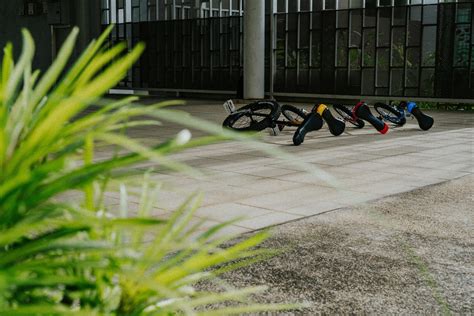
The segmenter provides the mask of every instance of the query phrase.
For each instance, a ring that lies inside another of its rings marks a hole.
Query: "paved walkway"
[[[153,178],[165,183],[157,198],[156,214],[164,216],[180,205],[191,193],[200,190],[205,194],[202,206],[196,213],[197,219],[208,218],[208,226],[238,218],[243,219],[228,228],[227,233],[242,233],[307,217],[333,210],[465,176],[474,173],[473,147],[474,139],[473,117],[472,113],[428,112],[436,119],[435,127],[429,132],[421,132],[413,120],[401,128],[392,129],[388,135],[381,135],[369,126],[361,130],[349,127],[344,135],[332,137],[326,128],[308,135],[304,144],[299,147],[293,147],[291,141],[294,130],[288,130],[277,136],[264,135],[264,142],[294,155],[300,161],[324,171],[335,179],[340,187],[335,188],[329,183],[289,162],[255,150],[236,142],[226,142],[193,149],[173,156],[177,159],[201,170],[207,177],[198,179],[167,173],[154,173]],[[205,104],[200,103],[177,108],[220,124],[226,115],[219,103]],[[176,133],[180,129],[169,124],[159,127],[136,129],[131,132],[133,136],[141,139],[150,144]],[[110,204],[119,204],[117,194],[109,194]],[[148,163],[136,167],[145,169],[153,165]],[[192,132],[196,136],[202,133]]]

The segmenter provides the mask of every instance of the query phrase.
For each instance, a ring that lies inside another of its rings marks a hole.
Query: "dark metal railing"
[[[446,3],[442,4],[305,12],[267,16],[266,44],[266,91],[278,93],[321,94],[328,95],[356,95],[390,97],[416,97],[474,99],[474,3]],[[133,88],[158,89],[236,90],[242,70],[242,17],[234,17],[131,23],[119,24],[111,37],[112,41],[128,40],[129,45],[142,40],[147,44],[147,49],[140,61],[133,69],[122,85]]]
[[[474,98],[473,49],[474,45],[473,28],[473,3],[457,4],[420,5],[382,8],[329,11],[276,15],[277,28],[275,54],[276,68],[274,90],[282,92],[301,92],[308,93],[376,96],[394,96],[456,98]]]
[[[136,88],[163,88],[180,89],[235,90],[241,74],[242,62],[242,17],[227,17],[223,18],[197,19],[132,23],[119,24],[110,37],[113,42],[128,40],[130,46],[139,41],[145,42],[147,47],[141,59],[133,68],[127,79],[121,85]]]

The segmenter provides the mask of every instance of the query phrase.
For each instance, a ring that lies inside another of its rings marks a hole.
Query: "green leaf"
[[[16,315],[97,314],[137,315],[146,313],[175,314],[197,314],[211,304],[240,302],[243,306],[220,308],[220,314],[243,311],[282,310],[287,305],[253,305],[248,297],[258,289],[225,289],[220,293],[200,291],[194,287],[197,282],[213,280],[220,274],[266,258],[276,252],[258,247],[268,236],[266,231],[230,244],[231,236],[217,237],[229,223],[220,224],[205,230],[202,222],[193,223],[195,212],[203,198],[197,194],[191,196],[165,220],[148,217],[161,186],[150,182],[149,171],[144,175],[137,216],[132,217],[128,211],[127,194],[133,190],[126,187],[128,178],[143,170],[129,168],[134,164],[151,159],[160,169],[167,168],[179,174],[187,173],[197,177],[201,174],[188,166],[171,159],[168,155],[185,149],[231,139],[243,142],[249,146],[289,160],[294,158],[267,145],[263,145],[253,136],[224,131],[221,127],[195,118],[181,111],[165,109],[166,106],[184,104],[181,100],[149,105],[139,103],[135,97],[118,100],[103,99],[103,94],[120,82],[145,49],[142,43],[126,53],[124,44],[108,47],[111,26],[96,40],[92,41],[71,68],[67,69],[77,36],[78,30],[74,28],[49,69],[42,76],[32,68],[34,45],[30,33],[23,31],[23,49],[18,62],[14,63],[11,44],[6,46],[0,77],[0,314]],[[159,144],[151,148],[127,136],[126,129],[139,126],[158,125],[162,120],[205,131],[209,136],[192,139],[186,130],[170,139],[158,139]],[[116,184],[120,180],[120,206],[109,205],[104,197]],[[104,151],[111,154],[103,158]]]

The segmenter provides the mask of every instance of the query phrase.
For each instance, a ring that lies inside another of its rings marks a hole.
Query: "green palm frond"
[[[158,187],[145,172],[139,208],[135,216],[130,215],[127,208],[127,178],[132,172],[126,168],[141,161],[153,160],[159,167],[199,176],[197,171],[167,157],[171,153],[227,139],[241,140],[253,147],[270,152],[268,146],[261,145],[251,136],[234,134],[175,110],[165,109],[171,105],[183,104],[178,101],[163,102],[155,105],[141,105],[134,96],[118,100],[102,99],[103,94],[118,84],[145,49],[141,43],[128,52],[122,43],[110,48],[106,42],[113,27],[109,27],[98,39],[93,41],[73,64],[70,60],[79,30],[75,27],[64,43],[50,68],[42,75],[32,67],[35,46],[29,31],[23,30],[23,50],[18,60],[14,61],[12,44],[5,46],[0,72],[0,315],[7,315],[118,315],[225,314],[292,308],[288,305],[263,306],[251,304],[249,297],[263,288],[230,289],[214,293],[199,290],[195,284],[217,278],[219,274],[270,256],[274,251],[259,249],[259,244],[269,236],[266,231],[235,243],[230,242],[232,236],[219,237],[227,223],[204,229],[203,222],[193,223],[194,214],[200,203],[200,195],[192,195],[166,220],[149,217]],[[187,130],[150,148],[126,136],[124,129],[138,126],[159,125],[163,120],[206,131],[208,136],[192,138]],[[119,183],[120,205],[112,207],[103,202],[105,193]],[[97,159],[95,149],[105,147],[116,148],[113,154]],[[62,198],[65,193],[75,193],[76,201]],[[94,111],[87,110],[94,104]],[[205,311],[211,305],[213,311]]]

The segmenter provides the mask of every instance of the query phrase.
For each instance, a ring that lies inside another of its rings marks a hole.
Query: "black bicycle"
[[[334,104],[333,106],[334,110],[338,113],[341,119],[351,124],[357,128],[361,129],[364,128],[365,124],[363,120],[358,118],[354,118],[352,111],[352,109],[350,109],[346,106],[341,104]]]
[[[388,105],[388,104],[378,102],[374,104],[375,111],[379,114],[379,118],[383,120],[391,123],[396,126],[400,127],[406,124],[407,120],[406,118],[412,114],[406,113],[404,108],[399,105],[395,104]]]
[[[343,105],[334,105],[335,110],[340,114],[345,121],[349,122],[355,126],[362,129],[365,125],[365,121],[369,122],[374,128],[382,134],[386,134],[389,130],[389,126],[382,120],[374,116],[368,106],[364,101],[361,101],[354,106],[350,108]]]
[[[434,124],[434,119],[427,115],[422,112],[415,102],[407,102],[403,101],[398,104],[389,105],[382,103],[377,103],[373,106],[377,112],[383,120],[390,122],[397,126],[403,126],[406,122],[408,117],[415,118],[417,119],[420,128],[425,131],[429,130]]]
[[[228,100],[223,105],[229,116],[224,120],[223,125],[224,127],[239,131],[261,131],[268,128],[272,129],[274,135],[288,126],[296,127],[302,124],[308,112],[294,106],[286,104],[280,106],[276,101],[268,100],[257,101],[236,109],[232,100]]]

